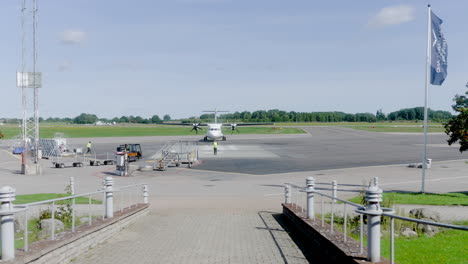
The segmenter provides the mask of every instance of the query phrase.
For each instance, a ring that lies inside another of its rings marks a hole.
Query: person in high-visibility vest
[[[87,150],[86,154],[91,153],[91,149],[92,145],[90,140],[87,144]]]
[[[215,141],[214,139],[213,144],[214,155],[217,155],[218,144],[216,140]]]

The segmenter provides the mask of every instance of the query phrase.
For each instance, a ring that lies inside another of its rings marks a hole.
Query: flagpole
[[[422,165],[422,180],[421,193],[425,193],[425,180],[427,164],[427,127],[428,111],[427,107],[428,103],[428,90],[430,73],[429,68],[431,61],[431,41],[430,43],[431,37],[431,8],[428,4],[428,13],[427,36],[427,43],[426,66],[426,70],[425,93],[424,116],[424,147]]]

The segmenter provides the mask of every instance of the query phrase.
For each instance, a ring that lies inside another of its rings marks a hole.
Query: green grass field
[[[376,122],[372,123],[366,122],[281,122],[275,123],[275,125],[282,126],[412,126],[423,125],[423,121],[418,121],[416,122]],[[435,123],[431,122],[427,125],[432,126],[440,126],[443,124],[441,123]]]
[[[395,257],[396,263],[403,264],[438,264],[442,263],[459,264],[467,264],[467,253],[468,231],[454,230],[447,229],[432,237],[420,236],[415,238],[395,237]],[[383,238],[381,245],[382,255],[388,259],[390,255],[390,242],[388,238]],[[468,224],[467,222],[461,224],[464,225]]]
[[[82,138],[105,137],[118,137],[141,136],[174,136],[195,135],[190,126],[175,126],[153,125],[117,126],[85,126],[87,125],[67,126],[60,125],[58,126],[40,126],[40,132],[41,138],[53,138],[54,134],[59,132],[64,134],[66,138]],[[261,127],[239,127],[238,129],[241,134],[288,134],[305,133],[301,128],[282,128],[271,126],[263,126]],[[5,136],[5,140],[19,135],[20,131],[20,127],[2,126],[0,130]],[[227,135],[231,134],[230,128],[226,127],[222,130]],[[205,129],[198,134],[204,134]]]
[[[426,194],[418,193],[406,193],[388,192],[384,192],[383,195],[384,200],[392,199],[394,204],[409,204],[432,205],[457,205],[468,206],[468,193],[448,193],[438,194],[424,193]],[[361,197],[355,197],[349,200],[355,203],[361,203]]]
[[[423,122],[394,122],[396,123],[386,122],[371,123],[363,122],[303,122],[299,123],[291,122],[285,123],[277,123],[274,125],[283,126],[330,126],[345,127],[360,130],[375,132],[384,132],[407,133],[423,133]],[[428,126],[428,133],[443,133],[445,130],[442,123],[430,123]]]
[[[423,133],[424,131],[423,127],[407,126],[384,126],[372,125],[369,125],[365,126],[344,126],[354,129],[375,132],[384,132],[405,133]],[[428,133],[441,133],[445,132],[444,126],[440,125],[438,126],[434,125],[430,125],[432,126],[428,126]]]
[[[36,194],[17,195],[14,204],[22,204],[35,202],[65,197],[70,195],[60,193],[40,193]],[[75,203],[78,204],[86,204],[90,203],[88,197],[79,197],[75,199]],[[98,200],[92,199],[91,202],[93,204],[101,204],[102,202]]]

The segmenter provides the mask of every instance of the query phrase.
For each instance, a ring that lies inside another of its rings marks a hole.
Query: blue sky
[[[408,107],[422,106],[424,101],[427,1],[384,1],[240,0],[155,0],[149,1],[39,0],[38,44],[39,50],[38,69],[43,72],[43,87],[40,91],[40,116],[73,117],[83,112],[96,114],[101,117],[129,115],[151,116],[169,114],[173,117],[199,116],[203,110],[215,108],[233,111],[279,109],[290,111],[318,111],[373,112],[380,108],[386,113]],[[468,76],[468,51],[467,17],[468,1],[432,1],[433,11],[444,20],[443,28],[448,44],[448,76],[442,87],[430,86],[429,108],[450,110],[453,96],[464,92]],[[15,73],[21,66],[20,0],[1,0],[0,5],[0,84],[1,92],[0,117],[20,117],[21,95],[15,83]]]

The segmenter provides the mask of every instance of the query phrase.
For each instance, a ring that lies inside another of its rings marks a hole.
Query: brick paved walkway
[[[291,239],[274,218],[275,213],[247,211],[238,209],[204,210],[191,209],[193,210],[155,212],[155,210],[147,217],[101,245],[91,250],[77,259],[72,263],[100,263],[104,264],[133,263],[308,263],[302,253]]]

